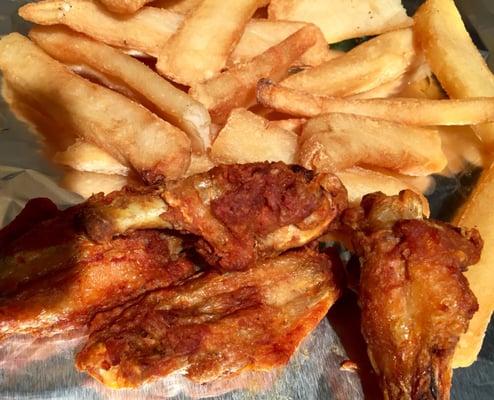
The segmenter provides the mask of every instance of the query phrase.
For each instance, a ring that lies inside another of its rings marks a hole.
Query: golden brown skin
[[[468,266],[477,262],[480,256],[482,241],[477,231],[458,228],[448,224],[422,219],[420,201],[412,192],[405,191],[398,196],[387,197],[380,193],[369,195],[362,200],[361,208],[347,211],[344,216],[346,223],[356,230],[353,237],[355,250],[361,258],[361,269],[359,299],[362,311],[362,331],[368,346],[368,353],[374,368],[379,376],[385,399],[394,400],[449,400],[452,372],[451,361],[460,334],[466,331],[469,321],[478,308],[477,301],[462,273]]]
[[[264,371],[286,364],[303,338],[313,330],[340,294],[340,287],[330,260],[327,256],[308,249],[286,253],[274,259],[267,260],[246,271],[234,271],[221,274],[211,272],[199,275],[178,287],[154,291],[127,308],[122,307],[120,315],[115,310],[97,317],[88,342],[77,356],[76,364],[79,369],[87,372],[105,385],[115,388],[135,387],[152,380],[180,371],[192,380],[203,383],[244,371]]]
[[[22,225],[23,233],[19,231],[19,219],[2,231],[9,234],[0,234],[4,251],[9,255],[0,257],[2,268],[0,283],[2,290],[0,300],[0,338],[15,334],[32,334],[36,336],[49,336],[72,329],[83,328],[97,312],[122,304],[149,290],[165,287],[188,278],[197,271],[196,267],[179,254],[181,247],[178,239],[158,231],[151,230],[135,232],[98,245],[87,238],[77,226],[77,213],[81,208],[76,207],[62,212],[54,211],[50,218],[33,227]],[[15,261],[19,270],[15,269]]]
[[[328,174],[316,174],[301,167],[267,162],[238,165],[220,165],[205,173],[194,175],[182,180],[169,182],[160,187],[126,190],[115,192],[106,197],[99,195],[92,198],[85,212],[85,225],[88,233],[94,240],[104,241],[129,230],[148,228],[170,228],[194,234],[202,238],[196,247],[209,263],[225,270],[241,270],[254,265],[256,261],[279,254],[288,249],[301,246],[320,236],[347,205],[347,196],[345,188],[335,176]]]

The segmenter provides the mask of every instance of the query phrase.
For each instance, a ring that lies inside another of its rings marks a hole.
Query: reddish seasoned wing
[[[458,228],[445,223],[422,219],[420,200],[414,193],[406,191],[397,196],[387,197],[382,194],[372,194],[363,198],[361,208],[347,211],[344,217],[349,225],[356,230],[354,234],[354,246],[361,259],[360,293],[359,298],[362,311],[362,331],[368,346],[368,353],[374,368],[378,374],[385,399],[392,400],[448,400],[450,391],[452,370],[451,364],[454,351],[460,335],[466,331],[469,322],[478,307],[476,299],[462,273],[468,266],[477,262],[480,256],[482,241],[477,231]]]
[[[221,165],[205,173],[194,175],[179,181],[168,182],[164,186],[139,190],[126,190],[105,196],[96,196],[89,200],[89,205],[85,213],[86,228],[90,236],[97,241],[105,241],[116,235],[130,230],[148,228],[169,228],[192,233],[202,238],[198,243],[197,248],[210,264],[217,265],[225,270],[241,270],[253,265],[257,260],[276,255],[288,249],[301,246],[321,235],[347,205],[346,191],[336,176],[325,174],[316,174],[297,166],[266,162],[240,165]]]
[[[306,249],[287,253],[274,259],[267,260],[246,271],[234,271],[221,274],[210,272],[199,276],[178,287],[154,291],[134,304],[122,309],[119,316],[115,311],[99,316],[98,323],[87,344],[77,356],[76,364],[79,369],[87,372],[106,385],[115,388],[135,387],[152,380],[177,372],[185,373],[190,379],[199,382],[207,382],[246,370],[263,371],[286,364],[302,339],[314,329],[340,294],[340,289],[329,258],[312,250]]]
[[[0,337],[16,334],[32,334],[38,336],[49,336],[72,329],[84,327],[97,312],[119,305],[152,289],[165,287],[187,278],[197,271],[194,265],[179,255],[180,247],[179,239],[155,230],[134,232],[105,243],[97,244],[87,238],[77,225],[79,206],[61,212],[21,234],[10,226],[6,230],[14,240],[6,243],[0,261],[2,268],[0,279],[2,294],[0,298]]]

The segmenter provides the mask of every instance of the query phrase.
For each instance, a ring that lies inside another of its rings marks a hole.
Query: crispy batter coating
[[[211,272],[200,275],[178,287],[154,291],[127,308],[122,307],[120,315],[115,311],[99,316],[87,344],[77,356],[76,364],[79,369],[87,372],[106,385],[116,388],[135,387],[152,380],[177,372],[185,373],[189,379],[199,382],[207,382],[246,370],[263,371],[286,364],[301,341],[317,325],[340,294],[340,287],[329,257],[311,250],[307,249],[287,253],[274,259],[267,260],[246,271],[234,271],[222,274]]]
[[[201,237],[196,248],[209,263],[225,270],[240,270],[250,267],[258,260],[278,254],[287,249],[301,246],[321,235],[347,205],[347,193],[338,178],[329,174],[316,174],[297,166],[288,166],[280,162],[272,163],[265,162],[239,165],[220,165],[205,173],[194,175],[182,180],[168,182],[164,186],[138,191],[123,190],[106,197],[98,196],[91,199],[85,213],[85,225],[89,236],[98,241],[108,240],[115,235],[134,229],[151,228],[170,228],[191,233]]]
[[[158,231],[151,230],[134,232],[105,243],[97,244],[87,238],[77,227],[77,213],[81,208],[75,207],[42,222],[22,235],[17,234],[18,238],[5,245],[7,255],[2,257],[3,269],[0,281],[1,288],[10,286],[12,290],[3,290],[0,299],[0,337],[15,334],[33,334],[37,336],[50,336],[66,330],[83,328],[97,312],[119,305],[140,295],[148,290],[165,287],[187,278],[196,272],[196,267],[178,254],[180,250],[179,239]],[[15,232],[15,224],[8,226],[7,231]],[[14,270],[15,262],[21,272]]]
[[[469,321],[478,308],[477,301],[462,273],[468,266],[477,262],[480,256],[482,241],[477,231],[457,228],[448,224],[422,219],[418,207],[419,199],[410,192],[403,192],[398,196],[387,197],[382,194],[375,194],[365,197],[359,210],[348,211],[345,217],[355,229],[361,228],[354,233],[354,246],[362,262],[359,299],[362,311],[362,331],[368,346],[368,353],[374,368],[378,374],[385,399],[442,400],[449,399],[452,372],[451,363],[453,354],[460,335],[467,329]]]

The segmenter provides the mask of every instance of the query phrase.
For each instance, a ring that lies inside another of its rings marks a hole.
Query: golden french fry
[[[60,186],[81,196],[86,199],[97,193],[103,193],[107,194],[117,190],[119,190],[128,185],[132,186],[139,185],[139,181],[129,176],[103,174],[101,173],[79,171],[68,169],[65,172],[60,182]]]
[[[294,132],[294,133],[299,134],[301,133],[303,126],[307,121],[305,118],[289,118],[291,119],[271,120],[269,121],[268,126],[271,127],[275,127]]]
[[[212,146],[211,151],[211,157],[214,162],[219,163],[245,163],[263,161],[282,161],[288,164],[294,163],[296,158],[298,136],[294,133],[277,127],[271,126],[269,122],[263,118],[245,109],[235,109],[231,113],[224,127],[219,133]]]
[[[66,166],[78,171],[87,172],[91,172],[112,175],[118,175],[127,176],[130,172],[129,168],[121,164],[113,157],[105,151],[91,143],[86,142],[82,140],[78,140],[63,151],[56,154],[53,159],[56,163]]]
[[[426,217],[430,214],[430,209],[428,201],[420,190],[395,175],[385,173],[357,167],[353,167],[342,171],[338,171],[334,173],[342,182],[347,190],[349,203],[355,205],[359,205],[363,196],[369,193],[381,192],[389,196],[396,195],[403,190],[412,190],[420,196]]]
[[[414,30],[417,38],[424,51],[425,55],[432,70],[450,97],[459,99],[481,97],[494,97],[494,77],[474,44],[465,28],[460,15],[453,0],[427,0],[419,9],[414,18],[415,23]],[[475,131],[483,141],[489,150],[494,150],[494,123],[474,126]]]
[[[355,38],[367,35],[375,35],[405,27],[411,26],[412,21],[406,14],[400,0],[386,0],[382,1],[366,0],[351,1],[345,0],[271,0],[268,10],[270,19],[310,22],[320,27],[329,43],[335,43],[346,39]]]
[[[28,36],[51,56],[65,64],[74,65],[84,65],[122,83],[137,95],[138,100],[145,106],[149,103],[153,106],[150,109],[188,134],[193,146],[194,151],[200,153],[210,146],[210,115],[204,106],[190,96],[168,82],[142,63],[129,56],[122,53],[111,47],[63,27],[34,27]]]
[[[363,43],[341,56],[310,69],[291,75],[282,82],[283,86],[316,94],[332,96],[348,96],[367,91],[388,82],[396,79],[404,74],[420,61],[421,56],[414,46],[412,29],[409,28],[386,33]]]
[[[184,177],[201,173],[206,172],[215,166],[215,165],[207,154],[195,155],[197,154],[192,154],[191,158],[191,162],[188,169],[185,174]]]
[[[245,30],[240,40],[231,55],[228,61],[229,65],[244,63],[257,56],[267,50],[271,47],[279,43],[298,30],[308,25],[305,23],[286,21],[273,21],[262,19],[253,19],[246,25]],[[345,54],[335,50],[330,50],[328,44],[319,29],[316,43],[304,53],[296,63],[302,65],[316,66],[324,62]]]
[[[95,39],[116,47],[137,50],[153,56],[157,55],[163,45],[176,31],[183,21],[183,16],[167,10],[149,7],[144,7],[131,16],[127,17],[111,14],[100,4],[90,0],[44,0],[39,2],[26,4],[19,9],[19,14],[22,18],[40,25],[55,25],[60,24],[65,25],[76,31],[83,33]]]
[[[158,56],[157,69],[160,73],[181,84],[188,85],[194,84],[211,78],[224,68],[227,60],[241,36],[245,26],[254,13],[256,9],[266,4],[266,0],[239,0],[232,2],[227,2],[220,0],[204,0],[187,16],[179,29],[163,47]]]
[[[182,14],[187,14],[196,8],[203,0],[156,0],[150,5],[154,7],[165,8],[172,11]]]
[[[409,84],[401,91],[397,97],[404,97],[436,99],[443,99],[447,98],[443,90],[437,81],[433,76],[428,76],[424,78],[416,81]]]
[[[98,0],[104,4],[107,9],[113,12],[119,13],[128,14],[134,13],[148,3],[152,2],[154,0]]]
[[[309,25],[294,33],[280,43],[274,46],[245,64],[235,66],[228,70],[207,81],[192,86],[189,93],[197,100],[206,106],[210,113],[213,122],[221,124],[225,122],[231,110],[240,107],[248,107],[255,104],[256,92],[256,85],[260,78],[267,77],[276,80],[283,78],[288,72],[288,67],[315,43],[318,30],[315,26]]]
[[[412,125],[421,126],[444,125],[471,125],[494,121],[494,98],[447,99],[443,100],[408,98],[388,98],[364,99],[338,98],[314,95],[281,86],[266,80],[258,82],[257,94],[258,102],[265,106],[287,114],[302,117],[311,117],[327,113],[345,113],[372,117]]]
[[[181,130],[160,119],[143,107],[135,103],[122,95],[88,81],[71,72],[63,65],[51,58],[28,39],[17,33],[12,33],[0,39],[0,67],[5,77],[17,92],[31,100],[50,118],[61,120],[62,124],[70,127],[69,131],[95,144],[107,152],[124,165],[133,167],[147,182],[153,182],[163,178],[177,178],[184,174],[190,162],[190,140]]]
[[[415,176],[426,175],[442,171],[446,165],[446,159],[442,150],[439,134],[433,129],[420,128],[377,119],[349,114],[326,114],[309,120],[304,127],[300,141],[299,158],[301,165],[317,171],[330,172],[340,171],[356,165],[360,166],[385,168],[403,174]]]
[[[454,219],[454,223],[460,226],[474,227],[478,229],[485,244],[481,256],[479,263],[471,267],[464,273],[469,282],[470,288],[476,296],[479,304],[479,309],[470,321],[467,332],[461,336],[454,355],[453,367],[466,367],[475,362],[482,345],[483,339],[494,308],[494,283],[492,277],[492,267],[494,263],[494,216],[492,205],[494,201],[494,163],[488,170],[484,171],[472,194],[463,208],[459,211]]]

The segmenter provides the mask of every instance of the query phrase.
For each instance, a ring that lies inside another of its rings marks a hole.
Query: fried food
[[[139,102],[169,122],[187,133],[192,143],[194,151],[200,153],[210,146],[210,115],[204,106],[164,79],[141,62],[111,47],[63,27],[57,26],[55,27],[35,27],[30,31],[29,37],[46,52],[54,58],[68,65],[85,65],[122,84],[130,91],[134,93]]]
[[[14,89],[33,102],[51,119],[62,120],[64,125],[71,126],[69,131],[93,143],[110,154],[122,164],[134,168],[147,182],[155,182],[165,178],[176,178],[184,174],[190,162],[190,141],[184,132],[162,120],[141,106],[117,93],[90,82],[72,73],[64,66],[51,58],[28,39],[17,33],[12,33],[0,39],[0,66],[5,78]]]
[[[182,15],[166,10],[150,7],[144,7],[131,16],[121,16],[109,13],[101,4],[91,0],[43,0],[35,3],[29,3],[21,7],[18,11],[19,15],[26,20],[41,25],[65,25],[78,32],[83,33],[95,39],[116,47],[140,51],[150,55],[156,56],[165,42],[175,33],[184,20]]]
[[[361,0],[356,1],[338,0],[271,0],[268,10],[269,19],[310,22],[320,27],[329,43],[335,43],[347,39],[356,38],[368,35],[376,35],[412,25],[412,19],[406,16],[406,12],[400,0],[387,0],[383,1]]]
[[[285,39],[308,24],[299,22],[285,21],[273,21],[262,19],[252,19],[246,26],[242,36],[229,58],[228,65],[241,64],[247,62]],[[328,44],[319,29],[318,33],[316,43],[301,55],[299,59],[295,61],[294,65],[312,66],[316,66],[324,62],[336,58],[344,53],[334,50],[330,50]]]
[[[359,99],[322,96],[284,87],[280,84],[276,84],[263,78],[257,85],[257,99],[260,104],[286,114],[302,117],[310,117],[328,113],[345,113],[365,116],[412,125],[422,126],[443,125],[474,125],[494,120],[494,98],[446,99],[390,98],[381,98]]]
[[[122,308],[120,316],[114,312],[99,318],[108,323],[98,326],[76,358],[76,366],[111,388],[130,388],[179,371],[194,381],[203,383],[244,371],[266,371],[286,364],[301,342],[317,325],[340,294],[340,288],[334,266],[326,256],[308,249],[287,253],[277,258],[265,261],[246,271],[221,274],[210,272],[193,279],[178,287],[152,292],[128,308]]]
[[[372,364],[379,377],[384,397],[391,400],[406,399],[449,399],[452,371],[452,358],[460,335],[466,331],[470,320],[478,308],[477,302],[462,272],[479,260],[482,245],[482,241],[478,232],[435,221],[422,219],[421,202],[412,192],[403,192],[398,196],[387,198],[382,194],[375,194],[364,197],[360,209],[349,213],[352,228],[357,228],[353,242],[362,263],[359,292],[359,301],[362,311],[362,332],[367,343],[369,356]]]
[[[399,77],[421,62],[422,55],[414,46],[412,30],[408,28],[383,34],[359,45],[341,56],[321,64],[315,67],[289,76],[281,82],[282,86],[315,94],[331,96],[348,96],[367,91]]]
[[[131,14],[136,12],[146,4],[151,2],[154,0],[98,0],[103,4],[104,4],[107,9],[113,12],[125,14]]]
[[[18,334],[31,334],[37,336],[49,336],[70,330],[83,328],[97,312],[111,308],[137,297],[146,291],[167,286],[187,278],[196,272],[196,267],[190,262],[179,257],[181,246],[179,239],[157,231],[138,231],[101,244],[96,244],[85,236],[78,223],[82,205],[53,213],[47,219],[34,218],[31,225],[22,227],[23,233],[19,232],[10,240],[3,238],[0,262],[2,266],[0,280],[2,295],[0,302],[0,337]],[[5,229],[12,231],[15,221]]]
[[[85,227],[90,237],[98,241],[110,240],[114,236],[130,230],[156,228],[169,228],[194,234],[202,238],[195,246],[210,265],[215,265],[225,270],[246,269],[260,259],[276,255],[290,248],[302,246],[321,235],[346,206],[346,191],[335,176],[327,174],[317,175],[298,166],[289,167],[282,163],[269,163],[265,162],[239,165],[220,165],[205,173],[192,176],[182,180],[168,182],[163,186],[116,192],[106,197],[96,196],[90,200],[84,216]]]
[[[211,159],[217,163],[223,163],[227,164],[269,161],[282,161],[287,164],[295,164],[298,147],[298,137],[295,133],[277,127],[271,126],[267,120],[245,109],[236,109],[231,112],[225,125],[216,138],[211,149]]]
[[[64,170],[63,175],[59,183],[60,186],[68,190],[78,194],[85,199],[99,193],[108,194],[114,191],[120,190],[126,186],[141,186],[143,185],[141,181],[132,175],[122,175],[103,173],[92,172],[75,170],[70,168]]]
[[[482,97],[494,97],[494,76],[468,34],[453,0],[427,0],[419,9],[414,17],[414,31],[432,70],[450,97],[460,99]],[[492,151],[494,144],[494,122],[473,127],[488,149]]]
[[[225,67],[227,59],[242,35],[243,29],[256,10],[266,4],[267,0],[237,0],[233,2],[227,2],[220,0],[204,0],[186,16],[184,21],[178,30],[169,40],[159,53],[156,67],[159,72],[174,81],[188,86],[211,78],[218,73]]]
[[[213,122],[220,124],[224,123],[232,109],[240,107],[248,107],[255,104],[256,96],[256,85],[259,80],[267,77],[276,81],[286,76],[291,65],[296,60],[315,43],[319,30],[311,24],[297,31],[281,42],[244,64],[235,66],[205,82],[192,86],[190,92],[191,96],[206,106],[210,113]]]
[[[299,160],[300,164],[307,168],[322,172],[334,172],[343,170],[356,165],[361,166],[384,168],[403,174],[417,176],[430,174],[442,171],[446,165],[447,160],[442,150],[440,137],[437,131],[429,128],[422,128],[350,114],[324,114],[308,121],[304,127],[300,140]]]
[[[154,7],[164,8],[168,10],[176,12],[182,14],[187,14],[196,8],[203,0],[155,0],[151,5]]]
[[[461,336],[454,356],[453,365],[457,367],[466,367],[475,362],[480,351],[485,333],[494,309],[494,302],[492,272],[492,268],[494,261],[494,249],[491,244],[494,243],[494,221],[491,204],[494,198],[494,164],[484,171],[472,194],[463,207],[457,213],[454,219],[454,223],[464,226],[475,226],[479,231],[486,244],[484,248],[479,262],[465,273],[472,291],[477,297],[479,304],[479,310],[474,316],[466,333]]]

